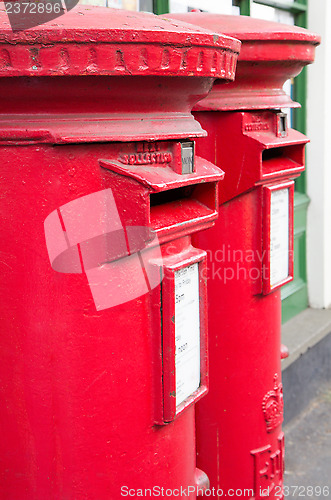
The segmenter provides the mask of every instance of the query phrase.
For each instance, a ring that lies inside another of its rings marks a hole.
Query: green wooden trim
[[[155,14],[162,14],[169,13],[169,0],[153,0],[153,10]]]
[[[240,0],[240,6],[239,4],[240,10],[240,15],[243,15],[250,16],[251,8],[251,0]]]
[[[281,295],[282,301],[283,301],[290,297],[294,294],[298,292],[301,292],[306,285],[305,281],[301,279],[296,279],[298,280],[294,280],[288,284],[288,285],[281,288]]]
[[[302,234],[306,231],[307,219],[307,212],[310,201],[310,198],[305,194],[296,191],[294,194],[294,215],[295,219],[294,230],[294,237],[297,237]]]
[[[294,207],[297,208],[304,207],[308,207],[308,206],[310,202],[310,199],[307,194],[295,192],[294,197]]]
[[[283,292],[282,295],[282,323],[286,322],[292,318],[297,315],[308,307],[308,292],[306,283],[302,282],[300,287],[293,291],[292,290],[292,294],[285,298],[283,298]]]
[[[292,2],[287,4],[285,4],[276,0],[254,0],[254,4],[255,3],[268,6],[293,13],[293,14],[297,14],[304,13],[307,11],[307,6],[299,1]]]
[[[306,233],[304,232],[301,234],[295,236],[294,243],[294,280],[281,289],[282,309],[282,321],[283,323],[287,321],[292,317],[297,314],[308,306],[308,292],[306,280],[306,252],[305,243]]]
[[[282,307],[282,322],[288,321],[289,319],[305,309],[308,305],[308,298],[306,264],[306,234],[307,210],[310,200],[307,195],[296,191],[294,194],[294,280],[281,289]]]

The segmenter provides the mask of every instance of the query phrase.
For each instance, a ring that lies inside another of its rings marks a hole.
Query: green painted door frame
[[[240,14],[243,15],[250,16],[250,14],[251,0],[239,0]]]
[[[169,13],[169,0],[153,0],[153,6],[155,15],[156,14],[162,14]]]

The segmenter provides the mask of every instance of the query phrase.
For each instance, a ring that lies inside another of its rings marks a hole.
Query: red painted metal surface
[[[242,16],[235,16],[217,15],[200,12],[190,12],[192,13],[166,15],[165,17],[182,20],[186,22],[237,38],[243,42],[239,58],[240,63],[237,70],[235,82],[224,86],[221,81],[215,83],[212,93],[205,99],[199,102],[196,109],[203,110],[274,109],[279,108],[297,107],[301,105],[292,100],[283,90],[283,85],[285,81],[298,75],[304,66],[314,61],[315,48],[321,42],[321,37],[303,28]]]
[[[190,113],[193,105],[207,94],[215,78],[233,80],[240,44],[238,40],[189,26],[184,29],[179,22],[159,19],[152,15],[111,9],[78,6],[57,20],[26,31],[12,32],[5,14],[1,13],[0,47],[1,51],[0,77],[11,77],[1,79],[1,94],[6,95],[0,127],[0,137],[5,141],[8,134],[10,140],[58,143],[111,140],[115,141],[165,139],[205,135]],[[22,127],[21,112],[29,117]],[[37,77],[31,86],[31,80],[22,76]],[[153,135],[145,130],[153,130]]]
[[[217,81],[208,97],[197,104],[195,115],[209,136],[197,140],[197,153],[225,169],[225,178],[219,193],[220,215],[215,227],[194,237],[195,244],[207,251],[209,320],[210,392],[197,406],[197,438],[198,466],[206,472],[210,480],[210,486],[221,490],[215,498],[222,498],[226,495],[235,497],[283,499],[284,439],[281,426],[283,418],[283,402],[281,378],[281,357],[286,357],[286,348],[281,348],[281,306],[280,287],[293,277],[293,181],[304,169],[304,148],[308,138],[287,127],[285,115],[279,111],[279,107],[296,105],[281,89],[285,80],[299,73],[304,65],[313,61],[315,47],[321,38],[302,29],[243,17],[222,16],[199,13],[173,15],[177,18],[238,36],[242,43],[235,82],[224,85]],[[285,258],[277,262],[277,242],[286,248]],[[278,241],[275,219],[284,230]]]
[[[208,271],[210,379],[210,393],[197,405],[197,436],[198,464],[208,475],[212,486],[227,491],[234,489],[251,491],[251,498],[282,498],[284,447],[281,425],[283,418],[283,406],[280,363],[281,355],[281,306],[280,287],[293,278],[293,182],[288,180],[299,175],[304,167],[303,149],[307,138],[290,130],[288,138],[277,138],[275,127],[273,146],[270,131],[243,133],[242,120],[248,113],[232,113],[218,113],[216,134],[217,146],[216,162],[230,173],[220,210],[220,217],[214,228],[194,238],[194,243],[207,251],[209,256]],[[289,189],[288,228],[288,273],[275,283],[271,284],[271,248],[272,242],[270,216],[272,210],[271,191]],[[231,128],[237,143],[235,148],[227,133],[222,134],[231,118],[241,126]],[[201,112],[204,128],[208,121],[207,112]],[[273,112],[263,112],[261,122],[267,117],[273,118]],[[272,153],[264,158],[264,151]]]
[[[1,286],[2,361],[0,371],[1,390],[0,425],[2,432],[0,463],[0,497],[24,500],[67,499],[94,500],[119,499],[122,492],[155,487],[172,489],[192,487],[187,498],[196,498],[193,486],[208,487],[208,478],[196,468],[194,402],[205,392],[207,383],[205,277],[202,272],[205,253],[192,248],[191,233],[212,226],[217,216],[217,184],[224,172],[196,156],[192,173],[182,175],[181,140],[205,134],[189,112],[194,103],[208,92],[215,77],[233,79],[239,42],[198,29],[186,27],[148,15],[79,6],[55,22],[23,32],[12,33],[2,12],[0,34],[1,55],[0,84],[3,105],[0,115],[0,146],[2,190],[0,205],[2,225]],[[174,410],[172,391],[164,394],[166,375],[173,388],[173,358],[163,365],[164,348],[174,349],[172,322],[177,319],[163,314],[164,302],[174,311],[174,274],[168,282],[161,281],[162,264],[169,272],[199,264],[201,343],[201,385]],[[168,327],[169,338],[162,336]],[[116,287],[108,289],[114,279]]]
[[[215,227],[199,235],[194,242],[207,250],[208,258],[209,350],[209,393],[197,406],[197,465],[206,472],[210,480],[210,486],[223,491],[223,495],[239,490],[233,497],[238,499],[244,489],[248,498],[262,498],[264,490],[269,487],[271,493],[266,497],[276,499],[280,496],[283,477],[283,447],[281,425],[283,414],[280,357],[281,303],[279,290],[267,295],[260,294],[262,269],[261,261],[263,256],[262,237],[263,216],[261,208],[262,188],[244,194],[220,206],[220,217]]]

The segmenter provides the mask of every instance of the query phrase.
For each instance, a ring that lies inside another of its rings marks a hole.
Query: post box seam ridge
[[[209,45],[199,45],[189,46],[182,44],[164,44],[140,42],[106,42],[78,43],[73,41],[69,43],[62,42],[56,45],[51,43],[43,44],[13,44],[9,40],[7,44],[0,44],[1,56],[0,76],[42,76],[89,75],[145,75],[194,76],[199,75],[234,80],[236,61],[238,53],[228,48]],[[81,52],[77,58],[77,48]],[[54,59],[58,61],[54,68]]]

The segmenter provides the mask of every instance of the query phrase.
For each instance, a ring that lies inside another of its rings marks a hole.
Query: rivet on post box
[[[198,486],[206,488],[209,478],[196,468],[195,431],[195,404],[207,391],[206,308],[204,267],[206,252],[191,245],[191,234],[213,226],[218,214],[217,184],[223,177],[223,171],[195,154],[195,140],[206,134],[191,113],[192,106],[210,90],[215,78],[233,79],[240,42],[202,29],[196,29],[151,15],[104,8],[76,6],[59,19],[25,30],[12,32],[5,13],[0,14],[0,89],[3,104],[0,112],[1,170],[4,191],[0,203],[5,247],[2,253],[1,317],[3,329],[1,374],[2,402],[0,414],[2,428],[0,496],[25,500],[57,498],[115,500],[122,496],[139,497],[149,488],[155,491],[185,489],[189,499],[196,499]]]
[[[280,358],[286,356],[286,348],[281,347],[281,286],[293,279],[293,202],[294,180],[304,169],[304,148],[309,139],[287,126],[287,118],[282,109],[297,106],[283,90],[285,81],[296,76],[306,64],[313,62],[316,45],[320,42],[320,37],[301,28],[258,20],[242,16],[221,16],[198,12],[186,14],[175,14],[168,16],[235,37],[242,41],[235,81],[225,85],[220,81],[215,82],[212,92],[195,106],[195,116],[208,133],[208,138],[196,141],[197,153],[223,168],[226,175],[219,194],[220,204],[220,216],[214,228],[194,238],[194,243],[208,252],[209,347],[210,357],[210,392],[197,406],[197,439],[198,465],[209,475],[211,486],[226,491],[234,490],[250,492],[249,497],[277,499],[283,496],[284,450],[284,436],[282,431],[283,405]]]

